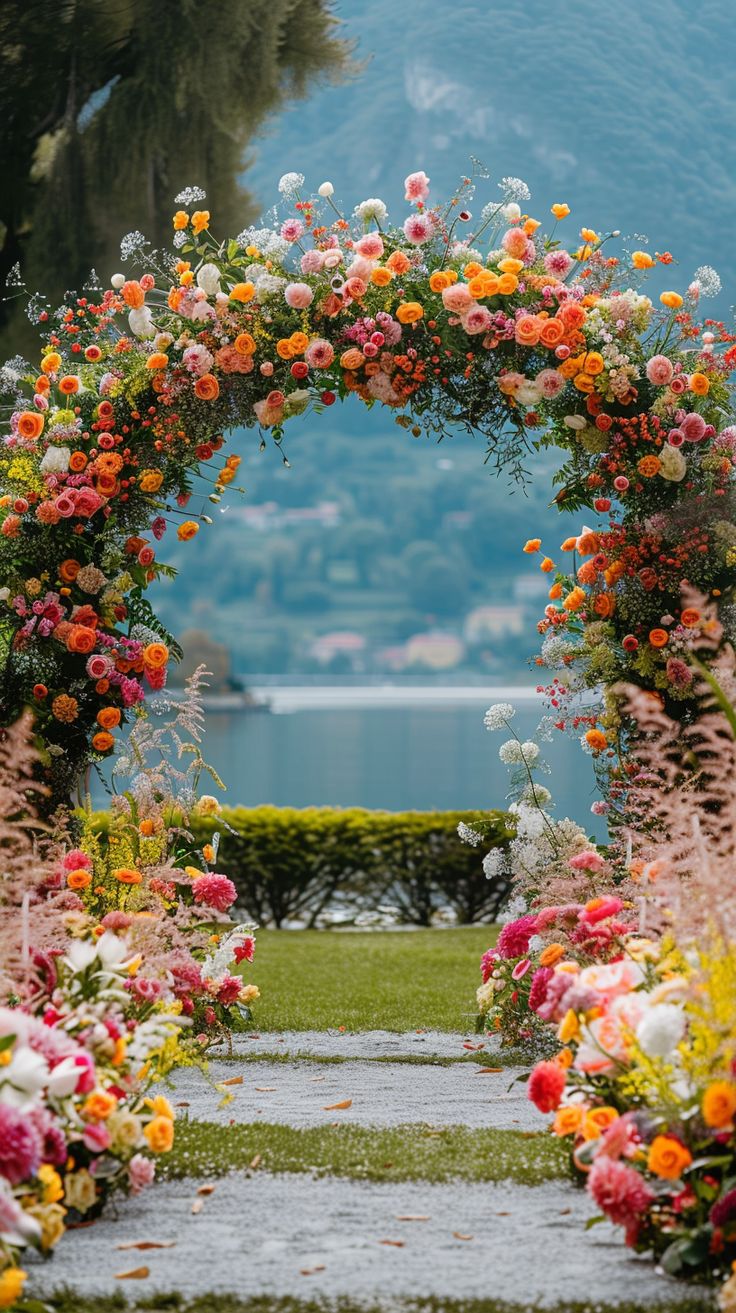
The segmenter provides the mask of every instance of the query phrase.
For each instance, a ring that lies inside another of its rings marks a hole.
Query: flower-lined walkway
[[[503,1066],[498,1056],[462,1035],[306,1033],[239,1040],[233,1055],[213,1062],[211,1074],[220,1089],[210,1089],[196,1072],[180,1072],[172,1099],[193,1123],[185,1138],[195,1149],[199,1140],[220,1145],[205,1178],[186,1174],[122,1205],[117,1219],[108,1218],[69,1236],[48,1266],[33,1268],[32,1293],[45,1297],[65,1285],[101,1300],[122,1290],[131,1297],[176,1291],[189,1298],[207,1293],[336,1299],[346,1297],[382,1308],[397,1308],[397,1300],[431,1296],[439,1300],[502,1299],[510,1304],[560,1310],[574,1303],[674,1310],[686,1302],[681,1286],[657,1275],[650,1263],[631,1257],[607,1223],[584,1232],[592,1208],[587,1196],[565,1179],[544,1180],[527,1172],[550,1145],[540,1118],[534,1119],[516,1068]],[[326,1160],[310,1158],[312,1131],[301,1132],[302,1157],[290,1172],[269,1172],[269,1143],[287,1128],[321,1127],[335,1149],[337,1175],[322,1175]],[[471,1181],[458,1159],[456,1179],[437,1179],[437,1162],[452,1177],[455,1148],[470,1135],[479,1137],[477,1172]],[[236,1140],[246,1126],[254,1149],[262,1136],[264,1153],[254,1152],[244,1170],[231,1171]],[[426,1142],[433,1167],[419,1154],[398,1162],[387,1160],[405,1132],[410,1146]],[[364,1136],[348,1163],[337,1150],[354,1132]],[[389,1125],[396,1132],[390,1150],[383,1138]],[[510,1146],[507,1161],[492,1128]],[[518,1147],[527,1155],[527,1168],[519,1168]],[[187,1172],[186,1156],[174,1170]]]

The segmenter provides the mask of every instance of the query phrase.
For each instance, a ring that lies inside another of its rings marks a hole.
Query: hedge
[[[399,922],[426,926],[440,909],[450,907],[461,924],[493,919],[508,889],[505,880],[487,880],[482,870],[482,856],[488,847],[500,844],[512,837],[502,812],[389,812],[358,809],[261,807],[224,809],[221,817],[196,820],[192,832],[199,843],[209,842],[216,831],[221,835],[216,868],[230,876],[238,887],[239,903],[259,924],[281,926],[285,921],[299,919],[313,926],[328,908],[372,912],[388,904],[397,910]],[[456,828],[461,821],[482,831],[484,845],[472,848],[459,839]]]

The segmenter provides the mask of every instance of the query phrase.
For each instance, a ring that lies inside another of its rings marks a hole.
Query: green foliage
[[[347,1296],[335,1300],[322,1298],[303,1300],[297,1297],[249,1294],[245,1303],[237,1296],[210,1294],[190,1299],[174,1294],[141,1295],[130,1304],[122,1293],[87,1299],[70,1290],[58,1292],[42,1304],[36,1302],[33,1311],[29,1300],[17,1306],[20,1313],[121,1313],[383,1313],[380,1306],[357,1303]],[[667,1286],[662,1292],[667,1304],[633,1304],[628,1301],[614,1305],[566,1300],[564,1306],[545,1305],[547,1313],[657,1313],[705,1313],[716,1313],[715,1301],[701,1296],[674,1299]],[[530,1313],[528,1305],[511,1304],[495,1298],[456,1301],[431,1297],[392,1298],[391,1307],[394,1313]]]
[[[492,919],[507,888],[503,882],[486,880],[481,866],[482,852],[462,843],[456,831],[460,820],[471,825],[482,818],[475,812],[386,812],[357,809],[260,807],[225,809],[221,818],[196,820],[192,831],[199,842],[210,842],[217,831],[221,835],[217,866],[237,884],[240,902],[259,923],[280,926],[287,920],[298,918],[313,926],[323,911],[336,903],[360,909],[376,909],[385,904],[396,908],[402,923],[427,926],[440,906],[451,906],[461,924]],[[490,829],[489,845],[500,844],[511,836],[503,812],[483,814],[484,830]]]

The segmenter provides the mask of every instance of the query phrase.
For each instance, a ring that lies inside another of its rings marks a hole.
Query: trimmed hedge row
[[[500,812],[388,812],[360,809],[261,807],[224,809],[220,818],[198,818],[191,828],[197,843],[209,842],[216,831],[221,835],[216,868],[229,875],[238,888],[240,905],[262,925],[280,926],[287,920],[300,919],[312,927],[329,908],[355,912],[375,911],[387,905],[397,910],[399,922],[427,926],[437,910],[450,907],[461,924],[493,919],[508,889],[505,880],[487,880],[482,869],[482,857],[488,847],[501,844],[511,837],[506,816]],[[483,832],[483,846],[471,847],[461,841],[456,830],[460,821]]]

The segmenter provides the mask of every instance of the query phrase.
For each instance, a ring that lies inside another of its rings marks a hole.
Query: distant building
[[[464,656],[465,648],[461,639],[453,634],[437,631],[432,631],[425,633],[417,634],[409,638],[405,644],[406,666],[420,666],[434,670],[449,670],[459,665]]]
[[[470,645],[474,645],[498,638],[506,637],[510,635],[521,635],[526,631],[524,608],[520,605],[500,604],[479,606],[467,614],[464,625],[464,639]]]
[[[366,639],[358,633],[347,631],[327,633],[319,637],[312,643],[309,649],[309,656],[320,664],[326,666],[330,664],[338,657],[344,658],[355,668],[362,664],[361,659],[366,649]]]

